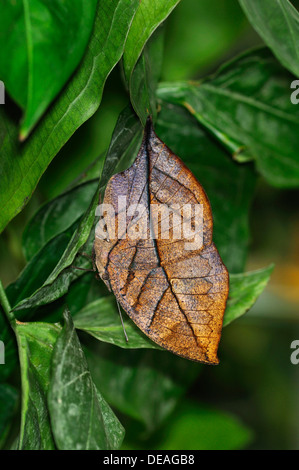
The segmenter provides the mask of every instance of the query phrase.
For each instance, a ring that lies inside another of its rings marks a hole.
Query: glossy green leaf
[[[79,68],[29,139],[22,145],[17,142],[17,127],[12,118],[5,115],[4,108],[0,108],[0,145],[1,151],[0,170],[1,178],[0,201],[2,210],[0,216],[0,232],[6,225],[16,214],[20,212],[31,196],[41,176],[53,158],[76,130],[80,126],[93,115],[99,106],[101,100],[104,84],[108,75],[122,55],[125,41],[132,19],[139,4],[138,0],[113,0],[108,2],[100,0],[97,12],[94,29],[87,49]]]
[[[54,244],[65,234],[72,234],[68,244],[64,246],[64,252],[60,254],[59,258],[51,253],[52,271],[42,269],[41,276],[33,276],[32,280],[29,280],[29,286],[36,278],[39,283],[35,291],[31,290],[28,296],[28,286],[26,291],[27,295],[18,298],[18,305],[14,302],[15,310],[37,307],[53,301],[64,295],[72,282],[82,275],[82,271],[72,267],[73,263],[76,267],[83,269],[91,269],[91,262],[81,256],[77,256],[76,261],[74,261],[79,249],[91,253],[93,241],[93,229],[95,222],[95,213],[99,198],[97,189],[95,194],[89,206],[76,229],[71,228],[56,237],[42,248],[41,258],[48,266],[48,246],[52,247],[51,242]],[[132,110],[128,107],[121,114],[115,128],[109,149],[108,149],[99,185],[102,191],[113,173],[127,167],[135,158],[137,154],[141,139],[141,125]],[[34,257],[28,265],[33,269],[39,258]],[[76,205],[74,200],[74,213],[80,210],[80,204]],[[52,216],[48,222],[50,228],[52,225]],[[26,275],[25,280],[29,278]]]
[[[20,135],[22,139],[26,138],[41,116],[72,74],[82,58],[92,30],[97,4],[97,0],[86,2],[82,0],[67,0],[62,3],[58,0],[24,0],[16,2],[10,0],[1,8],[0,35],[1,57],[0,62],[0,74],[10,94],[22,107],[25,111]]]
[[[28,261],[44,246],[57,235],[72,226],[84,213],[88,207],[91,200],[96,191],[98,185],[98,181],[89,181],[65,192],[59,196],[41,207],[27,225],[23,235],[23,248],[27,261]]]
[[[48,282],[49,277],[40,287],[27,297],[24,297],[21,301],[17,303],[14,309],[18,318],[24,318],[27,314],[27,309],[31,309],[48,304],[55,301],[63,296],[67,293],[71,283],[75,281],[79,278],[84,275],[84,270],[88,270],[92,269],[90,260],[86,259],[82,256],[78,256],[76,260],[76,265],[65,268],[58,274],[52,282]],[[33,260],[29,264],[33,266]],[[47,255],[45,261],[47,263]],[[46,250],[48,245],[47,244],[45,248]]]
[[[232,160],[225,150],[215,143],[208,133],[201,128],[193,117],[183,108],[162,102],[156,128],[157,135],[163,140],[174,153],[180,157],[197,178],[205,190],[210,201],[212,208],[214,223],[213,238],[221,256],[230,273],[238,273],[243,271],[246,259],[249,238],[248,215],[255,188],[255,176],[251,164],[240,165]]]
[[[133,21],[126,42],[123,58],[123,67],[125,80],[130,94],[132,104],[139,117],[144,126],[148,114],[155,116],[156,111],[155,98],[155,90],[157,79],[160,73],[163,47],[163,38],[160,31],[156,31],[173,10],[180,0],[141,0],[140,4]],[[153,35],[148,44],[149,38]]]
[[[61,328],[57,325],[46,323],[17,323],[15,329],[18,341],[22,384],[22,406],[20,432],[18,448],[25,450],[48,450],[55,449],[55,445],[52,434],[49,414],[47,404],[47,393],[50,381],[50,370],[53,348]]]
[[[87,241],[91,233],[95,218],[95,211],[98,204],[99,194],[98,196],[98,188],[87,210],[73,233],[69,242],[54,268],[44,282],[29,298],[22,301],[16,306],[16,309],[30,308],[34,306],[41,305],[55,300],[65,294],[71,281],[77,278],[80,274],[75,272],[72,264],[79,250]],[[78,262],[80,268],[85,268],[87,263],[82,257]]]
[[[151,115],[153,122],[155,122],[157,113],[156,94],[156,90],[160,76],[162,64],[164,40],[164,29],[160,26],[152,35],[145,45],[143,51],[136,64],[132,74],[131,75],[129,87],[132,106],[139,117],[143,125],[145,125],[148,115]]]
[[[34,294],[45,282],[63,255],[73,235],[74,227],[72,227],[48,242],[27,264],[15,282],[11,284],[7,287],[6,292],[12,307],[15,307],[18,303]]]
[[[299,77],[299,12],[289,0],[239,0],[240,4],[252,25],[257,32],[263,39],[283,65],[292,72],[295,76]]]
[[[122,348],[134,349],[145,348],[160,348],[143,334],[126,315],[127,314],[123,313],[125,330],[128,338],[128,342],[126,341],[119,314],[117,308],[115,299],[111,297],[103,297],[89,304],[88,304],[75,315],[74,320],[75,327],[88,333],[101,341],[113,344]]]
[[[173,411],[179,400],[194,381],[201,369],[201,364],[185,360],[166,351],[151,350],[147,349],[139,350],[127,350],[122,352],[115,346],[96,341],[90,344],[86,350],[86,355],[93,378],[98,388],[109,404],[129,416],[144,424],[147,433],[153,433]]]
[[[52,366],[52,377],[49,390],[48,399],[52,426],[56,444],[60,450],[94,450],[117,449],[121,444],[124,433],[124,429],[112,411],[96,388],[89,371],[87,363],[71,319],[70,315],[66,312],[64,326],[55,345]]]
[[[53,267],[51,272],[44,270],[42,276],[37,278],[43,280],[42,284],[39,282],[38,288],[34,291],[31,290],[30,295],[23,295],[22,300],[18,298],[19,303],[16,307],[16,310],[35,307],[51,302],[66,294],[70,283],[82,275],[82,271],[76,269],[72,267],[75,258],[80,248],[87,243],[88,247],[83,250],[91,253],[93,241],[93,230],[96,215],[95,213],[99,198],[99,188],[97,188],[95,194],[78,227],[74,230],[68,244],[64,246],[64,252],[60,254],[60,259],[55,255],[51,257]],[[141,138],[141,125],[129,106],[121,114],[115,128],[109,149],[108,149],[99,185],[102,191],[113,173],[129,166],[129,162],[133,161],[137,154]],[[90,269],[92,264],[83,257],[79,255],[76,259],[75,266],[84,269]],[[42,257],[47,263],[49,242],[42,250]],[[51,241],[55,244],[59,238],[64,236],[64,232]],[[74,200],[74,213],[80,210],[80,205],[77,206]],[[34,266],[38,259],[33,258],[28,266]],[[52,216],[48,221],[50,228],[52,225]],[[68,237],[72,228],[67,230]],[[37,275],[32,277],[36,279]]]
[[[133,20],[126,42],[123,60],[125,77],[128,84],[129,84],[132,73],[146,43],[150,37],[160,24],[164,21],[179,2],[181,0],[141,0],[140,5]]]
[[[19,395],[16,389],[10,385],[6,384],[0,384],[0,450],[4,444],[11,425],[12,420],[16,412]]]
[[[230,275],[230,285],[229,296],[225,313],[224,318],[223,326],[226,326],[234,320],[238,318],[249,310],[263,291],[268,283],[274,268],[274,264],[268,267],[263,269],[240,274],[234,274]]]
[[[299,107],[292,104],[290,100],[290,85],[292,77],[277,61],[267,49],[263,48],[245,54],[222,66],[216,75],[200,83],[190,83],[186,82],[162,84],[159,90],[159,96],[165,100],[183,105],[227,148],[229,148],[235,159],[241,161],[248,160],[248,157],[255,160],[257,169],[266,179],[270,184],[280,187],[299,187],[299,160],[298,156],[299,136]]]

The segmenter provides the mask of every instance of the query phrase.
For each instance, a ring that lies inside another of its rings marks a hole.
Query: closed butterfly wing
[[[212,240],[213,222],[210,204],[202,187],[190,170],[183,163],[155,134],[150,121],[148,121],[141,148],[133,165],[128,169],[113,176],[108,183],[103,202],[106,208],[112,208],[105,218],[108,236],[104,238],[97,230],[94,244],[95,262],[99,275],[113,292],[120,304],[137,326],[149,337],[160,346],[184,358],[209,364],[218,364],[217,352],[221,334],[223,319],[229,288],[229,279],[227,271]],[[194,208],[200,208],[201,212],[196,212]],[[200,223],[195,228],[199,217]],[[113,211],[116,215],[113,220]]]

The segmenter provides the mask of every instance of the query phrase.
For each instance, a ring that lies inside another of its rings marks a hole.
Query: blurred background
[[[123,421],[127,429],[124,448],[154,448],[184,449],[190,446],[190,428],[193,436],[207,436],[206,448],[229,447],[229,429],[226,421],[213,426],[209,413],[206,419],[195,419],[199,408],[192,406],[194,402],[234,415],[244,426],[244,435],[234,442],[236,447],[255,449],[293,449],[299,447],[299,365],[293,365],[290,360],[291,342],[299,337],[299,190],[280,190],[270,187],[261,178],[257,185],[254,203],[250,215],[251,239],[247,270],[262,268],[274,261],[275,269],[269,284],[253,308],[245,316],[231,324],[223,333],[220,347],[221,365],[216,368],[206,366],[174,413],[154,436],[145,435],[137,422],[124,416]],[[238,53],[263,43],[249,24],[236,0],[183,0],[174,11],[166,23],[164,64],[161,80],[198,79],[216,70],[218,66]],[[5,286],[16,279],[25,263],[21,245],[23,231],[29,219],[42,204],[58,195],[97,157],[105,153],[118,116],[128,102],[128,97],[121,80],[120,70],[117,66],[107,80],[101,105],[95,115],[78,130],[55,158],[43,176],[32,198],[26,207],[8,226],[0,238],[0,276]],[[299,1],[293,1],[294,5],[299,7]],[[212,434],[216,426],[218,434]]]

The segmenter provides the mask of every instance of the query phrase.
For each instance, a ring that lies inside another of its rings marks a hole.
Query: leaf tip
[[[28,130],[24,129],[21,128],[19,135],[19,140],[20,142],[24,142],[28,136]]]

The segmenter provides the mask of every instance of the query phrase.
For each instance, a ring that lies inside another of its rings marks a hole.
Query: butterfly
[[[134,162],[130,168],[113,176],[107,184],[102,207],[101,218],[95,230],[94,251],[95,266],[100,277],[114,294],[119,304],[143,333],[163,348],[184,358],[208,364],[219,364],[217,354],[229,289],[229,275],[213,241],[213,221],[211,207],[204,189],[180,158],[173,153],[156,135],[151,120],[147,120],[140,149]]]

